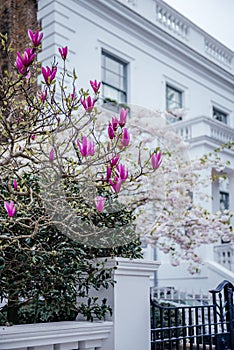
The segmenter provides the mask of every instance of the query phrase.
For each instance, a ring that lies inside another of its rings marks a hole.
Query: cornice
[[[179,12],[168,4],[162,0],[153,0],[155,3],[162,4],[164,8],[168,9],[171,12],[176,13],[176,17],[178,17],[189,26],[196,30],[198,32],[202,35],[204,35],[207,39],[208,37],[211,41],[215,42],[220,45],[224,48],[231,54],[234,56],[234,54],[233,50],[232,50],[221,42],[205,31],[193,22]]]
[[[232,92],[234,91],[234,75],[230,72],[218,65],[187,45],[159,27],[127,6],[115,0],[72,0],[97,15],[101,18],[110,23],[115,25],[151,46],[168,56],[181,63],[181,62],[189,68],[209,80],[218,84],[223,88],[228,89]]]

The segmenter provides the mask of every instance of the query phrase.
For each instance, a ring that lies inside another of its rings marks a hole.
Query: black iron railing
[[[213,298],[212,304],[191,306],[183,305],[173,302],[168,303],[157,300],[151,299],[151,350],[207,350],[234,350],[234,332],[233,328],[234,324],[233,313],[233,295],[234,287],[229,281],[223,281],[216,289],[211,291]]]
[[[232,283],[228,281],[224,281],[219,284],[215,290],[209,290],[213,297],[213,303],[215,306],[215,313],[214,311],[215,323],[214,325],[216,342],[215,341],[216,348],[214,349],[221,350],[234,350],[234,322],[233,303],[234,287]]]

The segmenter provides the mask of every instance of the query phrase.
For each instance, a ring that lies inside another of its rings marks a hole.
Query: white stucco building
[[[234,140],[234,53],[161,0],[67,0],[63,2],[58,0],[38,0],[38,14],[44,34],[43,48],[40,59],[44,65],[52,62],[54,56],[58,56],[58,47],[69,45],[69,65],[77,70],[80,86],[87,87],[90,79],[102,81],[102,97],[124,103],[142,106],[149,109],[168,110],[175,108],[184,108],[188,113],[174,124],[175,131],[191,143],[191,157],[204,154],[223,143]],[[190,276],[187,272],[185,263],[178,267],[171,267],[166,256],[158,252],[157,257],[162,263],[157,276],[159,286],[187,287],[208,290],[224,279],[234,281],[234,245],[220,243],[215,246],[204,247],[203,254],[205,264],[200,275]],[[221,188],[216,183],[209,189],[212,199],[208,205],[210,210],[219,210],[220,206],[228,207],[234,212],[234,151],[224,151],[223,158],[230,161],[230,166],[226,171],[228,178],[228,186]]]

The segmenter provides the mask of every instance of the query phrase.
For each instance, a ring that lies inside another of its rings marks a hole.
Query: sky
[[[207,32],[215,38],[234,51],[234,0],[163,0],[167,3],[172,7],[185,16],[194,23]]]

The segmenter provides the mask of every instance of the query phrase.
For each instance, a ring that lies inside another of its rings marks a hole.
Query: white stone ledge
[[[0,350],[49,350],[71,350],[79,347],[79,349],[93,349],[97,348],[101,349],[102,341],[108,338],[113,326],[113,322],[94,322],[68,321],[64,322],[59,322],[45,323],[21,325],[17,325],[9,327],[0,327]]]
[[[132,259],[119,257],[116,257],[112,258],[100,258],[99,261],[106,261],[105,265],[107,269],[108,268],[117,268],[115,271],[115,276],[120,275],[141,276],[146,276],[150,277],[154,272],[158,270],[160,263],[159,261],[150,261],[143,259]]]

